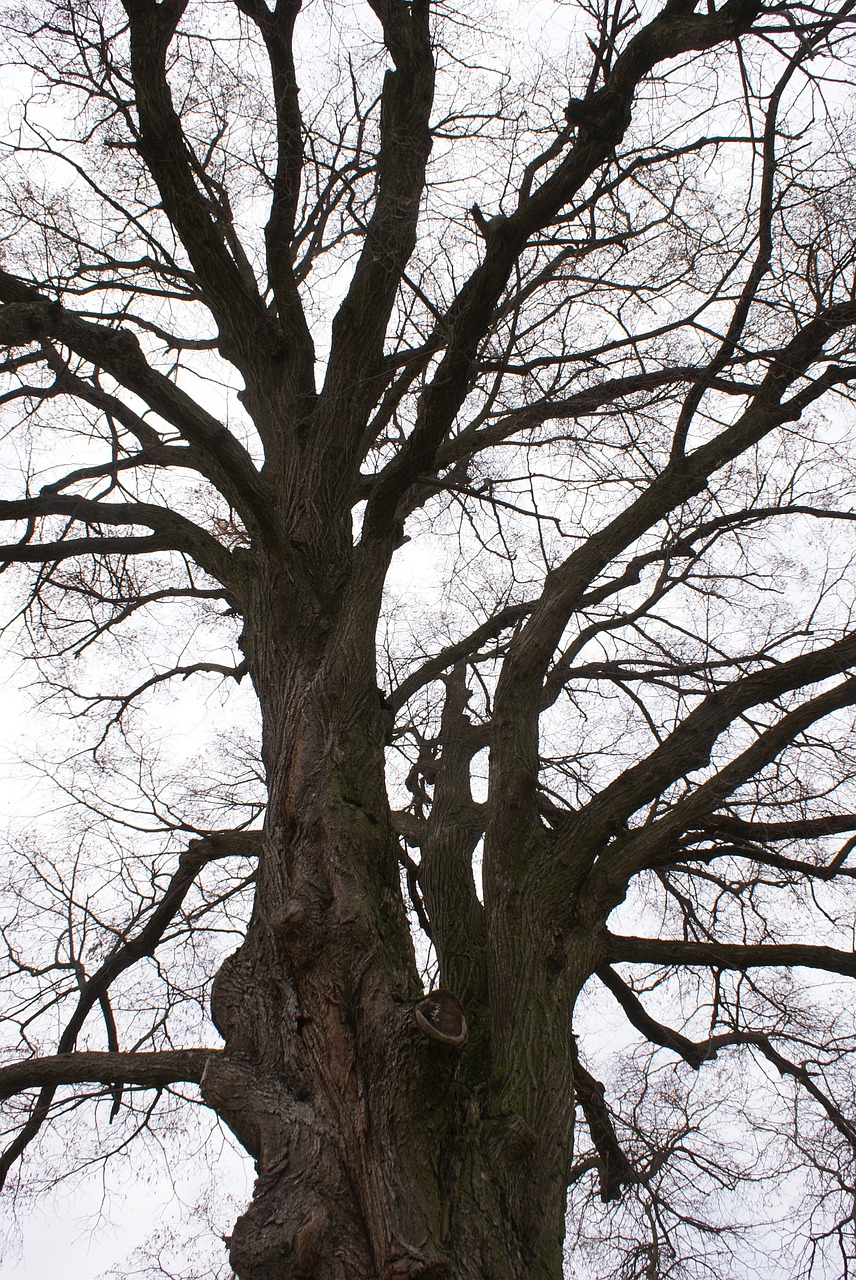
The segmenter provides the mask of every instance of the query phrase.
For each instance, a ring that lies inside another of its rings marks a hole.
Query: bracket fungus
[[[414,1006],[415,1021],[424,1034],[437,1042],[453,1047],[461,1047],[467,1039],[467,1025],[463,1009],[457,997],[447,989],[438,989],[429,993]]]

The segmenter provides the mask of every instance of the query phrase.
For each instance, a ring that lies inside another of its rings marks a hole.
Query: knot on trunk
[[[330,923],[329,918],[333,897],[328,884],[301,878],[285,901],[274,907],[267,915],[267,922],[279,941],[295,971],[305,970],[317,957],[328,941]]]

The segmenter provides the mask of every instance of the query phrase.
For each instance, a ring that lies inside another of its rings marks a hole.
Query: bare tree
[[[537,57],[512,12],[463,12],[421,0],[301,7],[298,0],[188,5],[187,0],[44,0],[9,16],[10,83],[27,85],[5,154],[0,322],[6,461],[18,464],[2,558],[24,591],[20,629],[73,733],[60,779],[83,813],[53,859],[24,838],[10,851],[7,1010],[16,1036],[0,1078],[13,1128],[0,1170],[18,1177],[49,1127],[105,1105],[135,1133],[171,1098],[201,1099],[255,1159],[259,1179],[229,1243],[240,1280],[559,1277],[567,1228],[571,1263],[630,1278],[705,1274],[732,1228],[725,1194],[780,1166],[804,1175],[793,1226],[806,1274],[852,1274],[854,1194],[852,849],[856,846],[852,395],[856,314],[854,135],[847,104],[854,3],[669,0],[659,13],[605,0],[544,13]],[[176,725],[167,690],[204,691],[211,717],[241,730],[250,686],[260,715],[260,766],[250,740],[167,777],[152,747]]]

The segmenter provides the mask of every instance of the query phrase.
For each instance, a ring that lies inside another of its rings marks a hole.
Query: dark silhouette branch
[[[631,1185],[639,1180],[639,1175],[620,1144],[615,1128],[614,1122],[605,1098],[605,1089],[602,1083],[594,1078],[581,1063],[578,1052],[574,1046],[573,1059],[573,1076],[575,1099],[583,1111],[592,1141],[598,1153],[598,1169],[601,1199],[606,1203],[619,1199],[624,1186]]]
[[[225,228],[230,212],[217,201],[215,190],[200,191],[200,166],[185,135],[167,82],[166,63],[168,50],[186,8],[186,0],[170,0],[155,6],[144,0],[122,0],[130,25],[131,58],[139,132],[136,144],[159,191],[167,216],[178,234],[205,294],[205,298],[229,353],[246,371],[253,371],[260,360],[267,364],[276,348],[276,336],[255,283],[230,252]]]
[[[242,578],[230,552],[210,534],[179,513],[154,504],[135,502],[127,503],[89,499],[74,495],[51,492],[44,492],[37,496],[10,501],[0,501],[0,520],[33,522],[51,516],[67,516],[72,524],[83,524],[95,529],[105,526],[148,526],[154,530],[159,549],[173,549],[185,552],[202,568],[231,591],[237,590]],[[64,542],[43,545],[27,541],[21,543],[16,555],[16,544],[0,549],[0,553],[8,562],[27,559],[31,562],[40,551],[38,558],[46,562],[59,557],[51,555],[52,547],[63,546]],[[70,554],[86,554],[90,539],[67,539],[79,549]],[[96,534],[91,541],[93,552],[97,552],[100,539]]]
[[[829,947],[798,943],[767,943],[749,944],[687,941],[672,939],[626,937],[607,933],[604,939],[605,958],[611,963],[623,962],[656,966],[694,966],[742,971],[752,968],[804,967],[856,978],[856,954]]]
[[[264,528],[267,524],[265,487],[246,450],[226,428],[167,377],[153,369],[144,356],[135,336],[127,328],[111,328],[82,318],[5,271],[0,273],[0,344],[20,346],[53,338],[110,375],[122,386],[139,397],[210,459],[209,470],[211,478],[246,521]],[[113,404],[106,400],[100,407],[111,409]]]
[[[261,845],[261,832],[234,831],[217,833],[192,841],[179,859],[178,866],[162,896],[139,932],[130,937],[121,937],[103,963],[85,983],[79,995],[76,1007],[58,1040],[58,1057],[63,1058],[70,1054],[89,1014],[119,976],[143,958],[153,955],[163,935],[180,910],[183,902],[200,871],[211,861],[234,856],[258,856]],[[0,1188],[4,1184],[10,1170],[37,1135],[49,1114],[56,1086],[49,1081],[41,1085],[39,1095],[27,1120],[0,1158]]]
[[[674,841],[679,832],[700,822],[741,785],[773,761],[805,731],[823,717],[856,703],[856,677],[851,677],[781,717],[771,728],[759,733],[754,744],[671,807],[663,817],[618,842],[614,850],[606,850],[592,876],[593,882],[608,893],[644,867],[673,861]],[[661,767],[671,760],[675,779],[708,762],[718,717],[739,706],[738,713],[758,703],[739,705],[743,697],[764,684],[753,675],[733,684],[697,709],[701,713],[694,723],[694,711],[655,754]],[[834,673],[835,660],[840,661],[839,671],[852,665],[856,651],[856,636],[824,651],[812,653],[757,674],[783,680],[783,686],[764,694],[764,702],[814,679],[820,680]],[[639,774],[627,779],[627,796],[622,802],[637,808]],[[796,686],[787,682],[800,667],[804,674]],[[671,752],[684,750],[683,763]],[[652,759],[652,773],[656,775],[659,763]]]
[[[794,1063],[775,1048],[768,1034],[746,1030],[727,1031],[698,1042],[693,1041],[653,1019],[628,985],[607,965],[597,970],[597,976],[614,996],[631,1023],[650,1042],[672,1050],[697,1071],[705,1062],[715,1059],[721,1049],[733,1047],[751,1047],[757,1049],[782,1075],[794,1078],[822,1108],[831,1122],[856,1153],[856,1126],[819,1086],[806,1066]]]

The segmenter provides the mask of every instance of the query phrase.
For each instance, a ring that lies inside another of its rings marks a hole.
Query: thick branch
[[[350,286],[333,322],[331,350],[319,418],[339,449],[344,449],[350,464],[358,464],[362,431],[379,389],[377,380],[384,371],[383,350],[388,322],[404,269],[416,243],[416,229],[431,141],[429,121],[434,91],[434,64],[430,38],[428,0],[369,0],[383,27],[384,40],[396,67],[385,74],[381,105],[381,136],[377,167],[377,188],[374,208]],[[345,424],[351,433],[346,441],[340,437]]]
[[[188,0],[166,0],[156,5],[144,0],[122,0],[130,22],[131,60],[139,125],[138,148],[160,192],[164,210],[180,238],[203,289],[204,296],[231,356],[235,355],[244,369],[254,369],[260,356],[269,358],[276,340],[256,285],[229,253],[222,224],[229,216],[229,211],[219,207],[201,192],[193,175],[200,169],[186,138],[172,100],[166,73],[166,54]]]
[[[756,820],[749,821],[729,814],[714,814],[702,824],[704,830],[762,844],[801,839],[808,839],[856,831],[856,814],[830,814],[819,818],[800,818],[775,822]]]
[[[293,238],[303,162],[303,130],[293,52],[294,28],[302,0],[278,0],[272,13],[262,0],[235,0],[237,7],[255,23],[265,43],[269,58],[276,114],[277,158],[269,219],[265,230],[268,279],[276,301],[278,315],[289,349],[288,356],[295,370],[296,381],[307,396],[314,394],[314,347],[299,294],[293,266]]]
[[[472,863],[473,851],[484,829],[482,807],[473,800],[470,774],[472,757],[482,742],[482,735],[465,713],[469,697],[466,682],[466,668],[462,662],[446,678],[446,692],[440,727],[441,755],[435,771],[433,801],[421,842],[420,883],[444,986],[449,986],[469,1010],[482,1010],[487,1003],[486,940],[483,908],[476,894]]]
[[[364,528],[370,536],[394,519],[399,497],[418,476],[435,472],[437,452],[453,423],[470,386],[474,361],[497,303],[522,250],[532,235],[548,226],[619,143],[630,121],[632,100],[640,81],[659,63],[689,50],[710,48],[723,41],[733,39],[750,28],[760,8],[756,0],[728,0],[717,13],[702,17],[663,11],[630,41],[627,48],[616,62],[606,85],[584,107],[576,142],[565,159],[535,192],[520,201],[514,214],[495,219],[487,240],[484,260],[463,287],[447,319],[448,337],[446,352],[422,398],[414,430],[396,458],[382,471],[366,510]]]
[[[705,763],[716,736],[743,711],[763,700],[769,700],[788,690],[835,673],[828,665],[839,661],[839,671],[856,663],[856,635],[818,654],[810,654],[740,680],[721,693],[713,696],[696,709],[658,750],[607,788],[580,816],[579,825],[573,824],[578,841],[582,830],[598,844],[620,813],[619,822],[637,809],[640,794],[647,791],[649,779],[666,778],[652,795],[660,793],[670,782]],[[732,792],[770,763],[808,727],[838,709],[856,704],[856,677],[851,677],[818,696],[803,703],[758,736],[754,744],[676,804],[662,818],[619,841],[600,858],[589,881],[596,892],[606,890],[608,896],[621,895],[629,877],[646,866],[673,861],[673,841],[678,834],[703,820]],[[763,677],[772,677],[767,693]]]
[[[189,1049],[145,1053],[101,1052],[64,1053],[52,1056],[28,1059],[0,1067],[0,1098],[8,1098],[18,1093],[35,1088],[56,1090],[59,1086],[92,1082],[107,1085],[119,1083],[158,1089],[170,1084],[185,1081],[199,1082],[208,1060],[222,1055],[222,1049]]]
[[[246,450],[225,427],[168,378],[153,369],[144,356],[135,335],[125,329],[115,329],[83,319],[6,272],[0,271],[0,301],[6,304],[0,310],[0,345],[23,346],[48,338],[56,339],[139,397],[211,461],[205,472],[249,526],[266,526],[268,505],[264,484]],[[105,400],[99,407],[111,412],[111,401]],[[76,391],[73,384],[68,385],[72,395]],[[91,393],[84,397],[92,403]]]
[[[752,968],[803,967],[817,969],[856,978],[856,953],[842,951],[829,947],[795,943],[737,944],[629,937],[605,933],[606,959],[611,963],[621,962],[659,966],[704,967],[742,971]]]
[[[638,1181],[637,1173],[620,1144],[609,1108],[606,1103],[604,1085],[590,1074],[582,1064],[574,1042],[573,1061],[573,1081],[576,1100],[581,1107],[599,1158],[598,1167],[602,1201],[609,1202],[620,1198],[622,1186]]]
[[[72,495],[49,493],[11,501],[0,501],[0,520],[30,522],[51,516],[64,516],[75,522],[99,529],[103,526],[148,526],[155,531],[154,539],[117,539],[131,550],[135,541],[143,545],[140,549],[173,549],[186,553],[208,573],[231,591],[238,591],[241,578],[230,552],[208,533],[179,513],[148,503],[101,502]],[[52,561],[68,555],[68,546],[76,548],[71,554],[104,553],[109,539],[96,536],[40,544],[27,541],[0,548],[0,555],[6,562],[23,561]],[[157,544],[147,548],[149,542]]]

